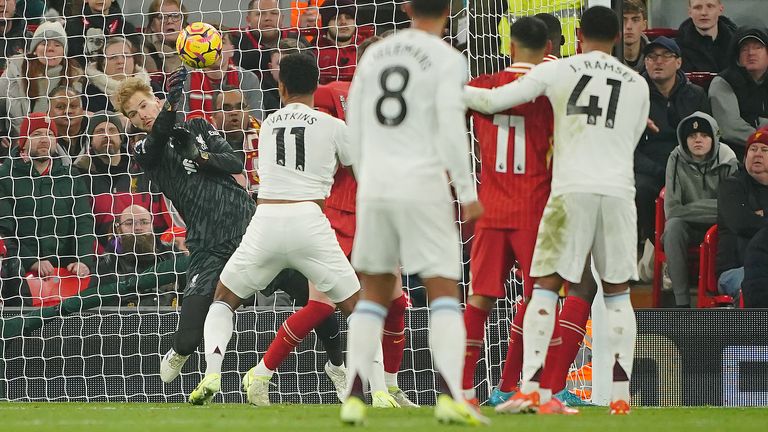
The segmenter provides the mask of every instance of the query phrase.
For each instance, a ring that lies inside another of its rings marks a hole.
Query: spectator
[[[0,0],[0,75],[4,69],[5,71],[7,59],[13,56],[23,53],[25,42],[25,33],[26,23],[23,17],[17,13],[16,0]]]
[[[78,60],[82,65],[86,65],[91,56],[103,53],[106,37],[112,35],[124,35],[136,33],[127,26],[118,2],[113,0],[86,0],[81,11],[74,16],[67,17],[66,33],[69,37],[70,41],[67,52],[69,57]]]
[[[744,164],[735,175],[722,181],[718,194],[718,232],[719,236],[717,252],[718,291],[737,299],[743,288],[744,292],[745,307],[768,307],[768,274],[765,267],[768,260],[766,249],[768,242],[768,169],[768,129],[761,129],[752,134],[748,139]],[[745,271],[750,272],[750,278],[745,281]],[[748,262],[752,264],[750,269],[744,269]]]
[[[81,93],[69,87],[62,86],[54,89],[49,95],[50,102],[48,112],[48,116],[55,122],[59,135],[57,140],[58,148],[56,154],[63,158],[62,162],[67,165],[71,164],[73,159],[85,153],[85,149],[87,118],[83,106]]]
[[[721,181],[734,173],[737,168],[737,161],[733,152],[728,146],[719,142],[720,131],[714,118],[703,112],[696,112],[681,121],[677,129],[678,147],[673,150],[668,161],[666,171],[666,190],[664,208],[667,219],[662,240],[667,258],[668,268],[677,307],[685,308],[690,306],[687,259],[689,245],[700,243],[709,227],[717,222],[717,190]]]
[[[647,29],[647,10],[645,4],[642,0],[623,0],[623,52],[625,64],[638,72],[643,72],[645,64],[644,62],[645,48],[649,41],[643,32]]]
[[[138,274],[160,262],[177,259],[182,256],[183,252],[174,250],[173,245],[165,245],[152,230],[153,224],[152,216],[148,210],[138,205],[130,205],[114,216],[109,216],[115,222],[110,225],[110,233],[114,234],[110,241],[106,253],[98,258],[97,267],[97,274],[99,278],[99,283],[111,283],[116,282],[122,277],[130,277]],[[121,305],[149,305],[170,306],[176,298],[175,282],[157,287],[157,291],[121,296]]]
[[[214,111],[211,116],[213,125],[224,134],[225,138],[235,152],[240,155],[244,166],[246,181],[246,188],[252,196],[257,195],[259,182],[257,171],[258,153],[258,144],[260,125],[258,121],[248,114],[249,109],[244,100],[242,91],[235,87],[225,87],[222,91],[214,93],[213,100]]]
[[[71,272],[80,276],[88,276],[93,266],[94,241],[93,218],[88,205],[85,184],[72,168],[63,166],[58,159],[52,158],[50,153],[56,138],[56,125],[42,113],[31,113],[22,123],[19,145],[12,150],[12,156],[0,168],[0,237],[15,239],[19,243],[20,277],[29,271],[41,277],[51,276],[57,267],[64,267]]]
[[[253,73],[231,63],[234,52],[234,48],[229,31],[222,28],[222,54],[210,68],[191,71],[185,85],[186,99],[182,110],[188,112],[202,111],[209,114],[213,112],[212,100],[213,94],[216,90],[221,90],[225,85],[241,89],[250,109],[250,115],[260,120],[263,114],[261,83],[258,77]]]
[[[317,43],[318,55],[318,65],[320,69],[320,83],[325,84],[329,82],[338,80],[351,81],[356,65],[357,47],[362,41],[362,37],[358,35],[355,23],[355,12],[356,6],[352,0],[326,0],[321,7],[320,11],[324,28]]]
[[[713,114],[723,128],[723,141],[729,144],[739,156],[743,156],[747,138],[759,128],[768,125],[768,46],[768,35],[764,29],[755,27],[741,27],[734,38],[734,45],[729,62],[729,67],[713,80],[709,90]]]
[[[278,89],[278,78],[279,66],[281,58],[288,55],[301,52],[307,46],[302,42],[295,39],[284,38],[280,40],[276,49],[271,50],[269,57],[269,61],[261,79],[263,99],[263,104],[265,113],[265,117],[282,107]]]
[[[680,49],[674,40],[662,36],[647,45],[643,51],[645,72],[641,75],[648,81],[651,102],[649,117],[659,129],[657,133],[646,131],[635,152],[636,203],[638,218],[638,240],[642,243],[647,239],[653,239],[655,230],[655,200],[664,185],[666,168],[670,153],[678,146],[677,128],[681,120],[697,111],[709,113],[710,109],[706,93],[702,88],[689,82],[684,73],[680,70],[682,61]],[[651,255],[645,257],[641,262],[652,262]]]
[[[719,73],[728,67],[728,55],[736,26],[729,18],[723,16],[724,6],[720,0],[688,0],[689,5],[688,10],[690,18],[684,21],[679,27],[677,41],[682,50],[683,63],[681,68],[686,72],[706,72]]]
[[[58,86],[69,86],[79,91],[83,90],[83,73],[76,62],[68,60],[65,56],[67,48],[67,37],[63,27],[59,23],[45,22],[37,28],[29,44],[26,56],[17,56],[9,59],[7,69],[0,79],[0,115],[4,114],[8,118],[13,135],[18,135],[19,127],[23,119],[31,112],[47,112],[49,107],[48,94]]]
[[[277,47],[281,36],[280,25],[281,13],[278,0],[250,0],[248,6],[248,12],[246,16],[247,27],[234,42],[238,49],[235,56],[235,64],[241,67],[245,70],[260,74],[268,69],[269,52]]]
[[[157,78],[152,80],[163,86],[165,77],[182,65],[176,50],[176,41],[181,30],[187,23],[187,9],[181,4],[181,0],[153,0],[149,7],[147,12],[149,24],[144,33],[143,50],[146,62],[145,67],[150,74],[158,73]]]
[[[87,110],[92,112],[101,111],[114,111],[112,99],[119,84],[128,77],[136,76],[152,86],[155,94],[161,94],[161,88],[156,84],[152,83],[146,70],[140,65],[141,58],[132,42],[121,36],[111,36],[104,45],[103,54],[94,56],[96,60],[89,63],[86,69],[88,84],[86,88]]]

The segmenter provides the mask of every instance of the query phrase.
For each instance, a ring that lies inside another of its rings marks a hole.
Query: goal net
[[[224,51],[228,63],[212,73],[191,75],[184,108],[187,115],[202,115],[223,131],[233,116],[240,115],[232,144],[241,153],[248,176],[243,183],[254,193],[257,189],[254,160],[258,150],[250,145],[255,129],[248,116],[259,120],[278,106],[274,73],[281,54],[298,48],[316,54],[319,41],[328,35],[323,22],[329,4],[311,0],[157,0],[105,1],[108,11],[93,11],[86,0],[49,1],[46,9],[26,1],[26,10],[12,10],[6,1],[0,67],[0,154],[5,170],[0,170],[0,264],[2,271],[0,342],[0,400],[73,401],[182,401],[200,380],[205,361],[199,352],[193,355],[177,381],[164,385],[159,378],[160,357],[169,349],[178,321],[178,307],[185,284],[184,223],[178,213],[131,159],[131,149],[143,135],[120,117],[98,115],[102,110],[116,111],[115,88],[125,77],[140,77],[162,100],[164,80],[180,64],[175,53],[175,36],[185,24],[200,20],[228,28]],[[500,71],[508,62],[505,33],[516,18],[546,11],[562,18],[565,56],[576,51],[575,27],[584,2],[577,0],[454,0],[446,39],[465,54],[470,75]],[[243,402],[239,376],[259,361],[283,320],[298,306],[280,293],[270,297],[258,296],[237,312],[234,336],[225,359],[220,401]],[[413,304],[406,316],[406,351],[399,377],[401,386],[416,404],[434,403],[437,384],[427,342],[428,315],[419,278],[404,276],[404,284]],[[335,403],[335,390],[322,371],[326,355],[313,335],[308,336],[280,367],[270,396],[273,403]],[[488,322],[486,344],[475,375],[480,400],[484,400],[501,375],[511,321],[522,294],[522,278],[513,270],[507,283],[507,297],[499,301]],[[357,22],[354,42],[409,25],[400,0],[364,0],[351,3]],[[325,79],[349,79],[355,57],[339,47],[331,64],[320,64]],[[42,148],[37,139],[18,139],[33,132],[30,128],[56,129],[50,167],[35,161]],[[589,363],[589,349],[585,349],[575,364],[569,386],[589,398],[590,383],[582,368]],[[157,242],[149,247],[130,233],[143,229],[155,233]],[[461,224],[467,268],[472,230]],[[78,276],[78,262],[87,265],[90,277]],[[241,92],[231,100],[224,96],[233,87]],[[338,9],[341,13],[342,1],[324,0]],[[467,270],[461,284],[465,293],[469,283]],[[31,122],[31,112],[42,112],[43,117]]]

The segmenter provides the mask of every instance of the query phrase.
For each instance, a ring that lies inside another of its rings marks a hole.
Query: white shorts
[[[343,252],[327,219],[319,206],[311,201],[292,204],[259,204],[255,213],[239,246],[225,266],[220,277],[222,283],[240,298],[248,298],[256,292],[265,289],[280,271],[286,268],[296,269],[317,286],[318,291],[323,292],[334,302],[338,303],[350,297],[360,289],[359,282],[353,269]]]
[[[352,255],[352,264],[357,271],[370,274],[389,274],[402,264],[405,274],[418,274],[423,278],[438,277],[459,280],[461,276],[461,243],[456,225],[453,205],[449,203],[420,203],[408,204],[382,201],[366,202],[358,202],[356,231]]]
[[[547,276],[556,273],[572,283],[580,282],[585,263],[591,252],[597,271],[603,281],[616,284],[626,282],[631,279],[637,279],[637,241],[636,210],[634,201],[617,197],[585,193],[568,193],[550,197],[545,208],[540,224],[532,263],[531,277]]]

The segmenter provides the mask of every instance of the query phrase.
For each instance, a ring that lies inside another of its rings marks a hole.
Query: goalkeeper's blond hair
[[[154,96],[154,93],[150,85],[138,77],[130,77],[121,82],[115,94],[115,106],[118,111],[127,117],[127,114],[124,109],[125,104],[136,92],[142,92],[150,96]]]

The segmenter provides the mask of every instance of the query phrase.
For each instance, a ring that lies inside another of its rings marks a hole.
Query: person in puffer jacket
[[[738,164],[734,152],[726,145],[719,142],[720,130],[714,118],[705,113],[698,111],[680,121],[677,130],[678,146],[671,153],[666,166],[665,199],[664,206],[666,222],[662,239],[677,307],[690,307],[688,257],[688,249],[690,245],[700,243],[709,227],[717,222],[717,193],[720,182],[736,172]]]

